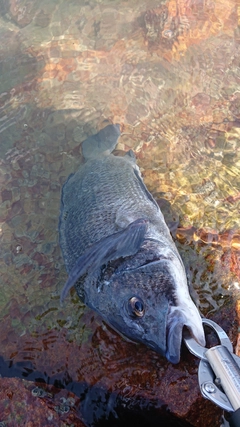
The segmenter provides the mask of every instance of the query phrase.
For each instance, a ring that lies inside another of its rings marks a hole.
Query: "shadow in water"
[[[188,422],[178,420],[169,413],[165,404],[160,409],[158,401],[158,408],[155,408],[152,403],[143,399],[134,399],[121,396],[116,393],[111,393],[104,389],[97,386],[90,386],[84,382],[80,382],[72,381],[67,372],[50,377],[44,372],[40,372],[36,370],[31,362],[18,362],[14,364],[13,361],[6,361],[0,356],[0,375],[3,377],[19,378],[38,383],[48,385],[52,385],[58,389],[65,389],[75,394],[80,400],[80,406],[78,409],[80,419],[89,427],[126,427],[136,425],[143,427],[192,427]]]

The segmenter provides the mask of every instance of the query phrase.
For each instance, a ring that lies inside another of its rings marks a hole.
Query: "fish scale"
[[[137,218],[146,216],[146,211],[151,218],[153,223],[157,212],[159,211],[156,206],[146,198],[138,179],[134,173],[132,163],[122,158],[110,155],[106,158],[87,162],[81,169],[71,176],[64,186],[62,202],[63,204],[63,218],[67,211],[66,220],[62,219],[61,247],[62,247],[64,258],[68,260],[67,269],[69,272],[78,258],[91,244],[100,239],[118,231],[120,227],[125,227]],[[159,232],[159,237],[163,233]],[[127,193],[128,197],[124,197]]]

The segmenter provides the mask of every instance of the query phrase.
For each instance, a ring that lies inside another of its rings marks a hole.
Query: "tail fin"
[[[118,139],[120,135],[120,127],[119,123],[114,125],[109,125],[104,128],[94,135],[87,138],[82,144],[82,149],[83,155],[86,160],[96,158],[100,155],[105,154],[109,154],[113,151],[117,144]]]

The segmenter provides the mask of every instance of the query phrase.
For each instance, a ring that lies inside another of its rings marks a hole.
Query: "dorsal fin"
[[[107,126],[101,130],[96,134],[87,138],[82,144],[82,151],[83,155],[86,160],[96,158],[103,154],[110,154],[115,148],[117,144],[118,139],[120,135],[120,125],[116,124],[114,125],[112,124]]]
[[[131,149],[125,153],[124,157],[130,158],[129,159],[132,163],[136,163],[136,157],[133,151]]]

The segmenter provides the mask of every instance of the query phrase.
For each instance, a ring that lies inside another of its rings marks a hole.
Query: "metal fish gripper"
[[[214,331],[220,344],[210,348],[203,347],[196,342],[190,335],[188,331],[184,331],[183,339],[186,346],[190,352],[200,360],[198,371],[198,380],[200,389],[203,396],[211,401],[224,410],[230,413],[230,417],[229,424],[224,424],[233,427],[240,427],[240,358],[234,354],[232,344],[226,333],[218,324],[211,320],[202,318],[203,326],[207,326]]]

